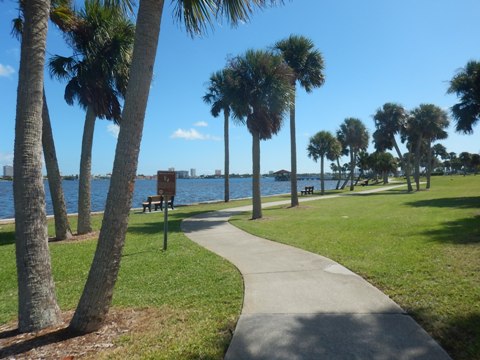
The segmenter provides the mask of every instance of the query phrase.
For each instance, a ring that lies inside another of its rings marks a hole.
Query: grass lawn
[[[148,314],[136,331],[130,331],[115,340],[115,350],[103,350],[95,353],[94,358],[203,359],[221,359],[230,340],[231,334],[241,310],[243,298],[243,284],[241,276],[233,265],[205,250],[187,239],[180,230],[180,220],[200,212],[233,206],[229,203],[181,207],[169,212],[169,244],[167,253],[162,251],[163,239],[163,213],[143,214],[139,212],[132,212],[118,280],[114,294],[113,309],[134,309]],[[96,246],[96,239],[74,242],[50,243],[53,269],[59,303],[63,310],[73,310],[77,304],[86,279]],[[16,320],[17,311],[17,296],[14,239],[14,225],[0,225],[0,325]],[[94,228],[100,228],[101,216],[94,216]],[[75,218],[71,218],[72,228],[76,228]],[[249,201],[241,201],[234,204],[244,205]],[[53,235],[53,226],[48,231]]]
[[[277,207],[263,210],[263,220],[250,221],[247,215],[232,219],[233,224],[253,234],[304,249],[331,258],[364,277],[391,297],[409,313],[456,359],[480,359],[480,176],[432,177],[432,189],[409,194],[402,188],[369,195],[351,196],[308,202],[298,208]]]

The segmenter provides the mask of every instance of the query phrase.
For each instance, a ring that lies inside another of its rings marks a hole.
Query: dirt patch
[[[55,359],[68,360],[90,358],[95,358],[94,354],[106,349],[111,350],[116,348],[115,340],[124,334],[135,331],[144,326],[144,322],[152,316],[152,310],[113,309],[109,312],[105,324],[99,331],[84,335],[78,336],[68,331],[68,325],[73,315],[72,311],[63,314],[64,320],[62,324],[54,327],[47,328],[35,333],[18,333],[16,324],[7,324],[0,327],[0,359]]]
[[[62,243],[66,243],[77,242],[94,239],[98,239],[99,233],[99,231],[93,231],[86,234],[80,234],[82,235],[74,234],[70,239],[64,240],[57,240],[53,237],[49,237],[49,242]]]

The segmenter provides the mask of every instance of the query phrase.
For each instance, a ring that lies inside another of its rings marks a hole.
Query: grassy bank
[[[480,359],[480,176],[433,177],[432,190],[407,194],[403,188],[370,195],[349,196],[306,203],[297,209],[277,208],[264,210],[264,220],[251,221],[245,216],[234,219],[233,224],[251,233],[320,254],[335,260],[363,276],[390,296],[415,318],[456,359]]]
[[[133,309],[144,312],[142,323],[115,340],[116,349],[99,351],[93,357],[100,358],[204,359],[221,359],[240,312],[243,296],[243,284],[239,272],[229,263],[198,246],[186,238],[180,230],[180,220],[197,213],[233,205],[214,204],[179,208],[169,212],[169,244],[167,253],[162,251],[163,237],[163,213],[144,214],[132,212],[120,272],[113,299],[113,308],[118,310]],[[80,296],[95,251],[96,239],[73,242],[50,243],[53,269],[59,303],[63,311],[74,309]],[[0,225],[0,325],[15,320],[17,309],[17,299],[13,225]],[[100,228],[101,216],[94,216],[94,228]],[[71,220],[75,229],[75,218]]]

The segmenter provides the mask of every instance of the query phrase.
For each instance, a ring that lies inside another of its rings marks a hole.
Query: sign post
[[[157,194],[163,196],[164,206],[165,206],[164,215],[164,237],[163,250],[165,251],[167,250],[168,228],[168,201],[171,196],[175,196],[176,188],[176,173],[173,171],[157,171]]]

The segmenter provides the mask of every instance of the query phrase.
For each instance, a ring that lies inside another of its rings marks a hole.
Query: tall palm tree
[[[229,115],[230,117],[232,99],[229,98],[232,91],[233,82],[231,70],[226,68],[211,75],[207,92],[203,98],[204,102],[211,105],[211,113],[214,117],[218,117],[223,110],[224,120],[224,198],[225,202],[229,202]]]
[[[369,136],[368,132],[364,124],[359,119],[355,118],[347,118],[340,126],[340,128],[337,132],[338,138],[345,148],[348,148],[350,156],[350,191],[354,191],[354,172],[356,163],[357,155],[360,150],[364,150],[368,147]]]
[[[127,92],[122,117],[122,125],[119,133],[111,179],[102,226],[100,232],[97,248],[84,290],[70,326],[72,331],[83,333],[93,331],[101,327],[109,309],[118,273],[132,199],[145,113],[154,66],[164,2],[163,0],[141,0],[138,10],[134,46]],[[184,22],[187,30],[190,34],[201,33],[217,17],[224,16],[234,25],[247,20],[255,7],[263,7],[275,1],[257,0],[219,0],[214,3],[208,0],[184,1],[176,1],[177,6],[174,11],[177,18]]]
[[[325,191],[324,176],[324,162],[325,158],[330,160],[334,160],[340,156],[341,150],[341,145],[334,135],[327,131],[320,131],[310,138],[309,144],[307,147],[308,156],[314,160],[314,161],[318,161],[320,158],[320,173],[321,191],[321,195],[324,195]]]
[[[70,57],[55,56],[49,61],[50,73],[55,77],[68,80],[65,92],[65,101],[72,106],[75,100],[86,110],[86,115],[82,143],[79,178],[78,211],[78,219],[77,234],[83,234],[92,231],[90,218],[91,208],[91,158],[95,121],[97,117],[112,120],[118,124],[121,117],[121,106],[118,98],[125,94],[133,43],[134,27],[118,8],[106,7],[94,0],[85,1],[85,7],[78,15],[79,20],[77,26],[71,28],[65,34],[74,51],[74,55]]]
[[[252,152],[253,174],[252,188],[253,208],[252,219],[262,218],[260,186],[260,140],[268,140],[279,131],[283,122],[283,117],[290,104],[292,89],[290,85],[291,69],[283,62],[281,57],[267,51],[257,50],[249,50],[242,56],[238,56],[230,61],[230,66],[235,82],[235,94],[232,106],[234,118],[241,122],[246,124],[248,129],[252,136]]]
[[[445,139],[448,135],[445,130],[449,124],[448,116],[446,112],[437,106],[430,104],[422,104],[418,107],[411,111],[411,115],[408,119],[404,132],[404,137],[409,141],[414,152],[415,175],[416,189],[418,192],[420,189],[420,163],[423,147],[427,156],[427,189],[430,188],[431,156],[432,156],[431,143],[436,140]]]
[[[409,163],[401,152],[395,136],[400,134],[402,128],[404,127],[408,117],[408,113],[401,105],[393,103],[385,103],[382,108],[378,108],[373,118],[376,126],[376,130],[373,134],[373,142],[374,140],[376,150],[380,152],[394,148],[401,163],[407,182],[407,187],[409,192],[413,191],[410,176],[410,168]]]
[[[14,155],[14,187],[16,259],[18,284],[18,328],[20,332],[34,331],[58,323],[61,319],[60,311],[56,301],[55,288],[52,276],[48,245],[47,222],[45,208],[45,196],[43,183],[41,154],[42,140],[42,115],[45,53],[50,1],[40,0],[34,0],[23,2],[22,8],[25,21],[22,32],[21,51],[17,97]]]
[[[293,72],[293,76],[291,79],[291,84],[293,88],[292,97],[290,108],[290,131],[291,153],[291,207],[298,206],[297,173],[296,138],[295,100],[296,94],[296,83],[299,82],[300,86],[304,88],[306,92],[311,92],[313,88],[323,86],[325,79],[323,72],[324,70],[324,62],[321,53],[315,49],[312,41],[304,36],[290,35],[289,37],[276,43],[274,47],[277,49]]]
[[[464,68],[459,71],[452,79],[447,93],[454,93],[460,98],[460,102],[454,105],[451,110],[456,123],[456,131],[466,133],[473,133],[473,127],[480,119],[480,62],[476,61],[469,61]]]
[[[55,226],[55,238],[58,240],[68,239],[72,237],[66,206],[59,168],[56,153],[46,97],[44,89],[43,93],[42,126],[42,144],[48,181],[54,214]],[[52,0],[50,10],[50,20],[59,28],[65,31],[75,24],[75,18],[71,9],[70,0]],[[19,2],[19,16],[13,22],[12,34],[20,40],[23,31],[24,23],[23,8],[24,2]]]

